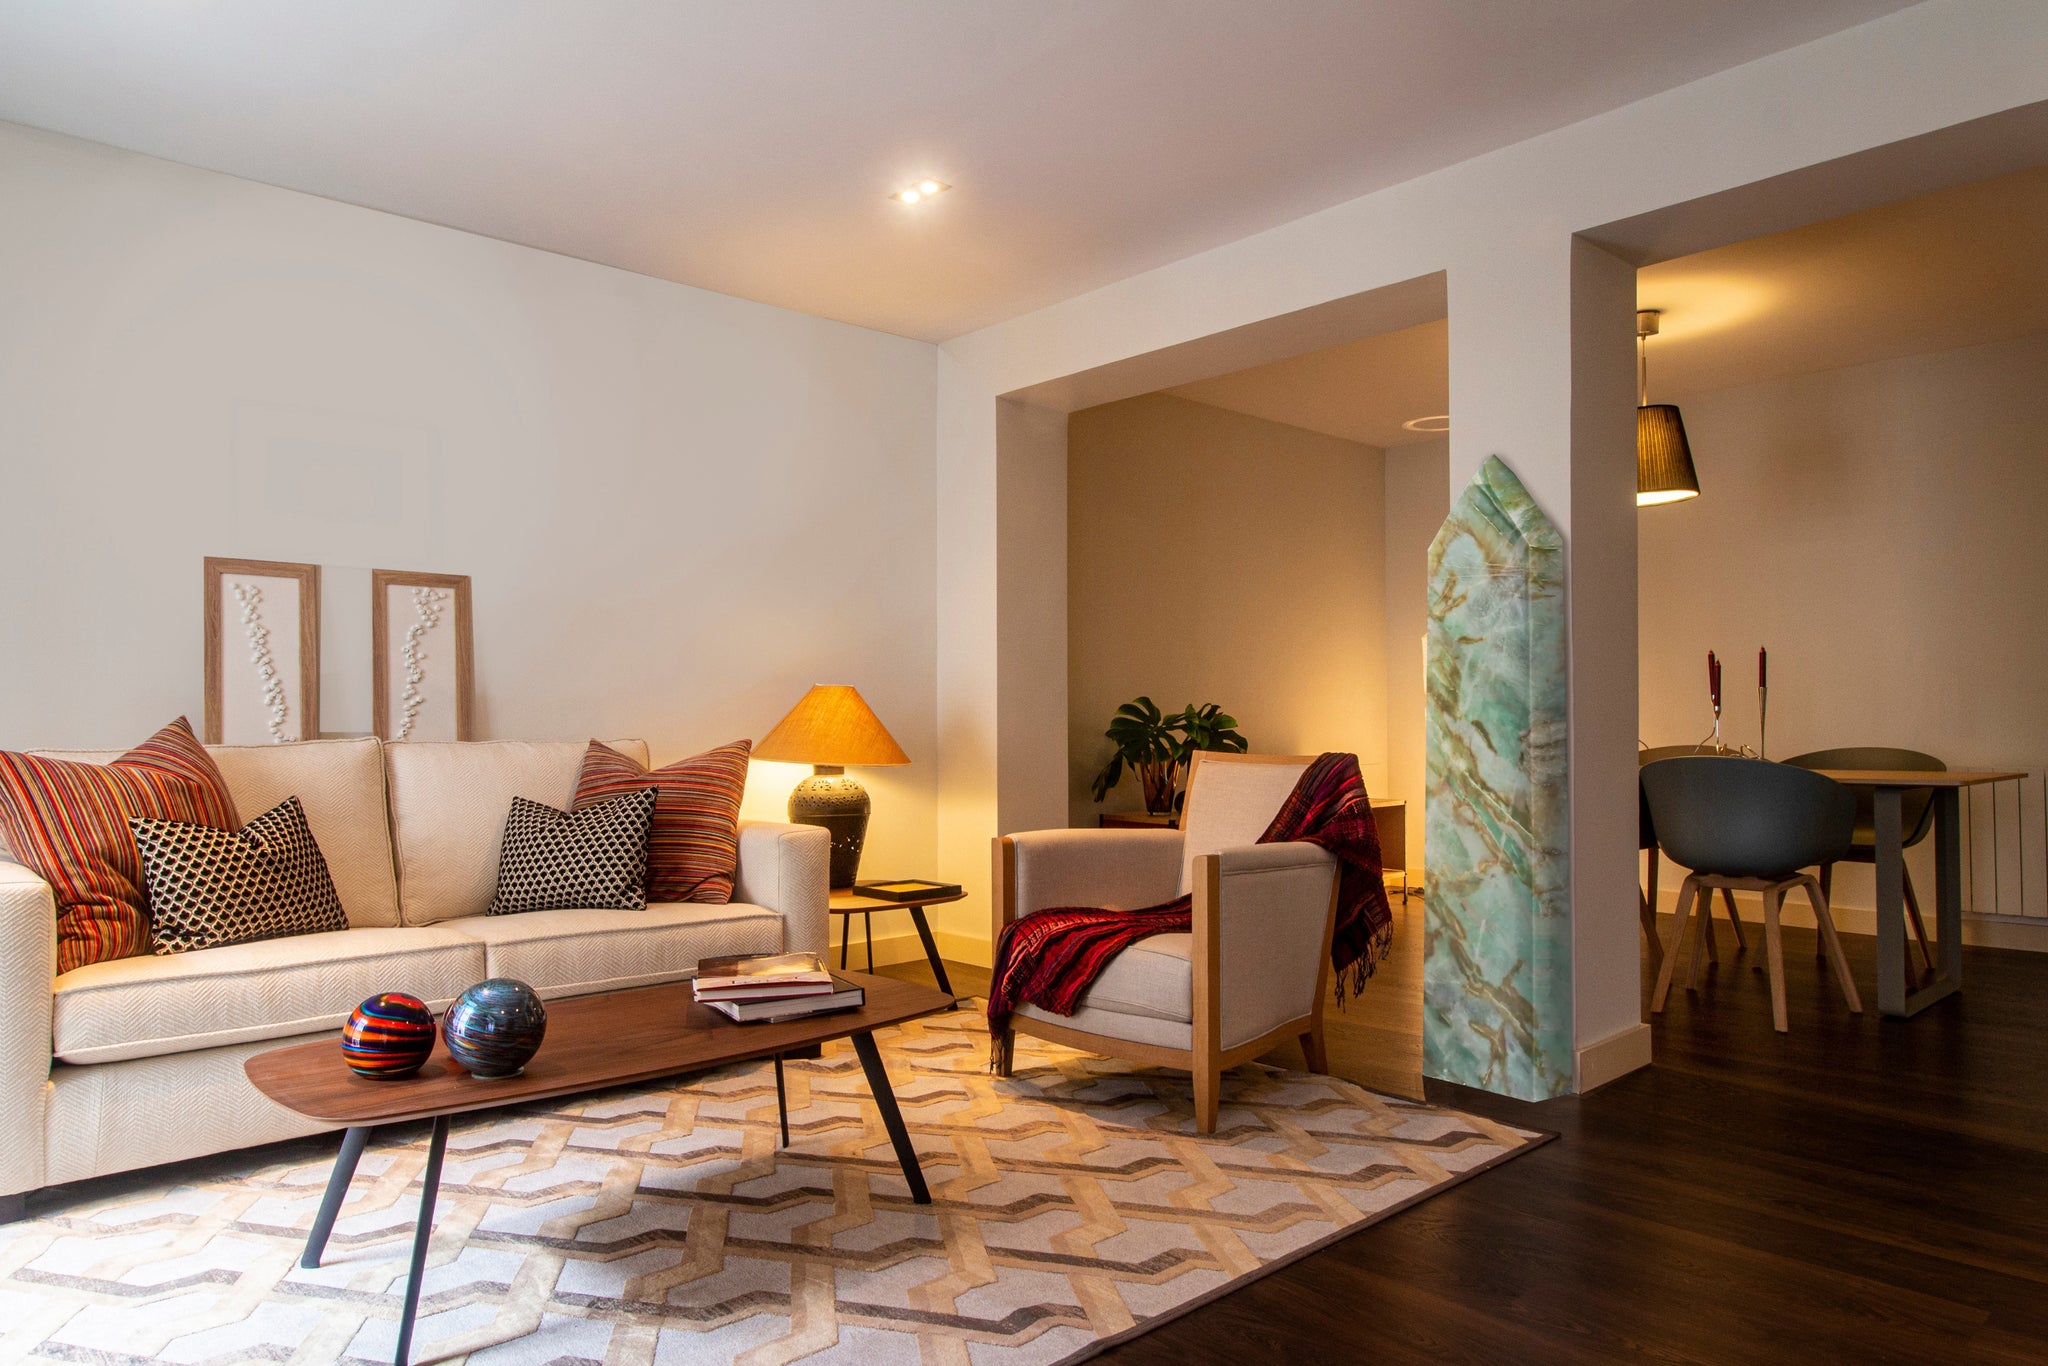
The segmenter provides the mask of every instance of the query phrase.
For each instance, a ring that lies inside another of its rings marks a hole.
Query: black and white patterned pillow
[[[515,796],[505,824],[496,889],[487,913],[497,915],[539,910],[577,908],[644,909],[649,838],[658,791],[649,787],[569,813]]]
[[[149,901],[152,950],[161,955],[302,934],[343,930],[349,928],[324,858],[308,826],[301,803],[294,795],[235,831],[164,819],[134,818],[128,823],[136,840]]]

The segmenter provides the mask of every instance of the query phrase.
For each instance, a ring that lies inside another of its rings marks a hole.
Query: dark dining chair
[[[1651,949],[1652,971],[1662,968],[1663,948],[1657,932],[1656,911],[1658,896],[1660,851],[1647,799],[1639,785],[1639,849],[1647,852],[1645,880],[1647,888],[1641,892],[1639,912],[1643,930]],[[1710,751],[1703,752],[1696,744],[1639,749],[1639,767],[1661,759],[1675,757],[1722,757]],[[1746,951],[1746,942],[1732,894],[1724,890],[1721,896],[1735,938],[1738,952]],[[1707,948],[1710,958],[1718,962],[1718,950],[1709,916]]]
[[[1782,762],[1805,769],[1929,771],[1946,772],[1946,762],[1930,754],[1901,748],[1865,746],[1828,749],[1794,756]],[[1905,791],[1901,797],[1902,849],[1911,848],[1926,838],[1933,824],[1933,793],[1931,788]],[[1842,861],[1876,864],[1872,789],[1850,788],[1856,799],[1855,827],[1849,852]],[[1934,962],[1909,867],[1902,867],[1905,908],[1926,968],[1933,969]],[[1831,899],[1832,863],[1820,867],[1819,878],[1823,896]]]
[[[1851,843],[1856,803],[1852,791],[1829,778],[1789,765],[1732,757],[1679,757],[1655,761],[1641,768],[1641,783],[1664,851],[1690,873],[1680,889],[1675,933],[1665,955],[1650,1009],[1663,1011],[1690,917],[1696,941],[1691,953],[1693,990],[1700,986],[1710,901],[1714,890],[1753,890],[1763,893],[1764,928],[1775,1030],[1788,1032],[1780,917],[1783,897],[1795,887],[1808,897],[1838,985],[1852,1013],[1863,1010],[1818,879],[1803,869],[1842,860]]]

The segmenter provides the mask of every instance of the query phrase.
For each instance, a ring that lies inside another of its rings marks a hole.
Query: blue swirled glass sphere
[[[400,992],[385,992],[361,1002],[343,1027],[342,1050],[347,1065],[358,1075],[375,1079],[401,1079],[416,1074],[432,1054],[437,1033],[432,1013],[419,998]]]
[[[492,978],[469,987],[448,1010],[443,1021],[443,1035],[451,1057],[476,1079],[499,1079],[518,1075],[538,1050],[546,1032],[546,1010],[534,988],[513,978]]]

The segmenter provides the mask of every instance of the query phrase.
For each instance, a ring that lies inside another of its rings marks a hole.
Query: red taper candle
[[[1758,685],[1759,689],[1767,688],[1767,649],[1760,647],[1758,662]]]

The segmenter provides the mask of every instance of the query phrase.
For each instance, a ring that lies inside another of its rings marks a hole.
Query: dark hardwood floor
[[[1363,998],[1329,1020],[1332,1070],[1362,1083],[1557,1132],[1560,1139],[1105,1354],[1117,1366],[1270,1362],[2048,1362],[2048,955],[1966,948],[1966,991],[1908,1022],[1875,1015],[1875,940],[1844,936],[1869,1014],[1850,1016],[1815,957],[1812,931],[1785,932],[1791,1034],[1773,1032],[1759,930],[1739,957],[1721,925],[1721,959],[1696,997],[1679,988],[1654,1026],[1656,1064],[1587,1096],[1528,1106],[1420,1078],[1421,902],[1399,914],[1396,953]],[[956,990],[984,990],[985,971],[952,967]],[[923,965],[890,970],[929,981]],[[1299,1054],[1276,1053],[1271,1061],[1299,1067]]]

